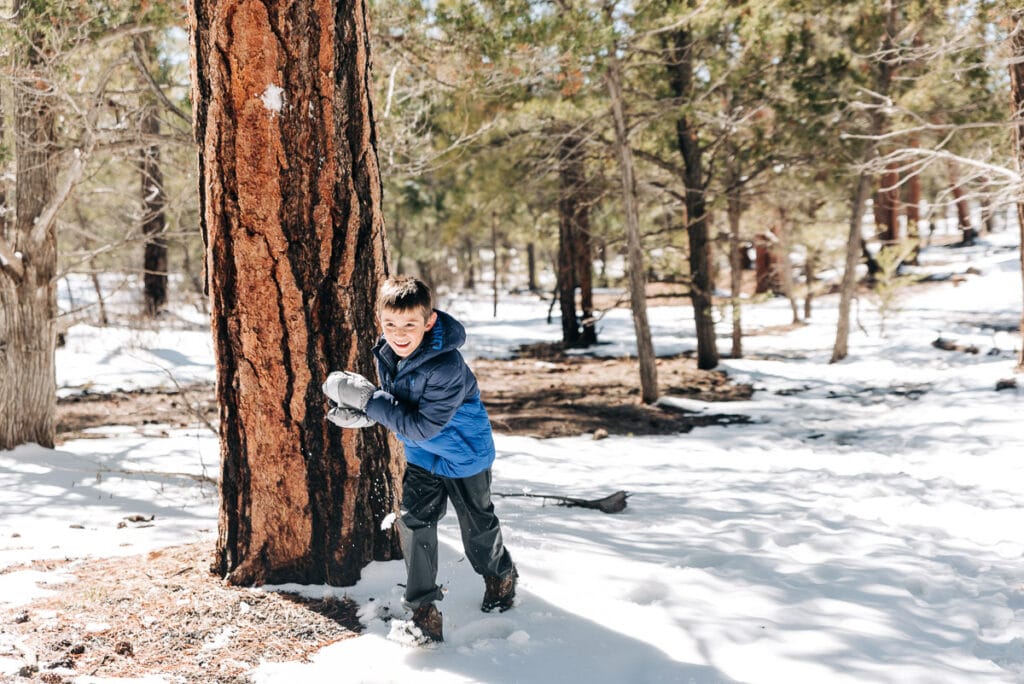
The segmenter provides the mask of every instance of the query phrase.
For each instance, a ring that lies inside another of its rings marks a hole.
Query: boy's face
[[[406,358],[416,350],[427,332],[432,329],[436,321],[437,313],[432,311],[426,319],[420,309],[401,311],[385,308],[381,310],[380,317],[383,335],[388,344],[398,357]]]

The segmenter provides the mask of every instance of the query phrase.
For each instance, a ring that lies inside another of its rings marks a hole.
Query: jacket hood
[[[441,354],[460,348],[466,342],[466,332],[464,326],[452,316],[442,311],[435,309],[437,316],[435,324],[425,335],[418,348],[408,357],[402,368],[403,373],[416,367],[428,360]],[[399,359],[387,343],[382,335],[373,349],[376,356],[386,362],[393,367],[397,367]]]

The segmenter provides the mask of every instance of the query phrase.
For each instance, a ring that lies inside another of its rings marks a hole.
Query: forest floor
[[[15,682],[69,683],[79,676],[122,677],[161,676],[170,682],[241,684],[250,681],[246,673],[264,661],[304,660],[329,643],[354,636],[362,629],[353,603],[343,597],[314,601],[287,594],[232,587],[209,570],[215,552],[212,540],[121,558],[47,560],[6,567],[0,573],[34,570],[73,576],[73,581],[48,586],[52,594],[16,608],[0,609],[0,656],[15,656],[27,663]],[[659,395],[722,403],[719,413],[693,413],[640,401],[638,360],[564,353],[557,344],[537,344],[519,349],[511,359],[476,359],[471,362],[496,432],[545,438],[578,435],[661,435],[687,432],[698,426],[746,421],[746,416],[729,414],[727,402],[751,398],[753,387],[732,382],[724,372],[699,370],[691,355],[658,358]],[[108,437],[106,428],[121,426],[181,428],[203,424],[215,433],[218,411],[213,383],[199,383],[174,388],[107,392],[84,391],[58,400],[58,441]],[[679,303],[669,286],[652,304]],[[780,334],[793,326],[747,332],[747,334]]]
[[[2,573],[31,569],[72,575],[76,581],[50,586],[53,593],[26,606],[0,611],[0,626],[20,644],[26,664],[17,680],[63,684],[83,674],[106,677],[164,676],[168,681],[237,684],[248,681],[246,674],[263,661],[303,660],[329,643],[358,634],[360,628],[355,606],[345,599],[318,601],[230,586],[208,570],[214,554],[213,541],[184,545],[127,558],[43,561],[1,569]],[[637,360],[565,355],[557,345],[543,344],[521,349],[515,358],[503,360],[476,359],[473,363],[496,432],[544,437],[586,434],[670,434],[689,431],[696,426],[746,420],[743,416],[694,414],[641,403]],[[58,402],[58,441],[104,437],[106,426],[184,427],[202,423],[213,429],[218,414],[213,385],[205,383],[171,389],[80,393]],[[752,387],[732,383],[723,372],[698,370],[692,357],[658,358],[660,394],[720,402],[750,398]]]
[[[264,661],[303,660],[330,643],[354,636],[361,630],[356,605],[347,599],[310,600],[293,595],[230,586],[209,570],[214,552],[212,541],[170,547],[134,557],[43,561],[4,568],[0,573],[30,569],[72,575],[75,581],[51,585],[52,594],[14,609],[0,610],[0,632],[14,634],[17,653],[26,663],[14,681],[66,684],[83,675],[111,678],[163,677],[170,682],[240,684],[250,681],[245,674]]]
[[[727,414],[693,414],[660,406],[651,406],[641,403],[638,364],[635,358],[604,358],[563,354],[559,345],[543,344],[522,348],[513,359],[476,359],[471,363],[496,432],[545,438],[585,434],[620,434],[649,435],[685,433],[696,426],[734,422],[744,418]],[[106,392],[84,392],[58,400],[58,441],[103,436],[103,427],[157,425],[184,427],[200,422],[212,428],[217,415],[214,386],[208,382],[175,388]],[[720,402],[750,398],[751,386],[732,383],[722,371],[700,371],[691,357],[658,358],[659,395]]]

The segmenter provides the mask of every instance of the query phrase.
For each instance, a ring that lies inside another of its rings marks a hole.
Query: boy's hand
[[[332,400],[342,406],[356,409],[360,412],[365,412],[366,406],[376,389],[375,385],[359,374],[347,371],[336,371],[329,374],[321,390]]]
[[[369,427],[375,424],[375,421],[362,412],[352,408],[340,406],[335,406],[328,411],[327,418],[329,421],[343,428],[360,428]]]

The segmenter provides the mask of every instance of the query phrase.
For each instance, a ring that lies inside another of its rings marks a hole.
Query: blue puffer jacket
[[[465,328],[450,315],[437,310],[437,320],[420,345],[399,367],[399,359],[382,337],[373,349],[382,386],[372,397],[366,407],[367,415],[394,432],[404,444],[407,461],[438,475],[454,478],[469,477],[490,467],[496,455],[489,419],[481,400],[477,381],[458,350],[466,340]]]

